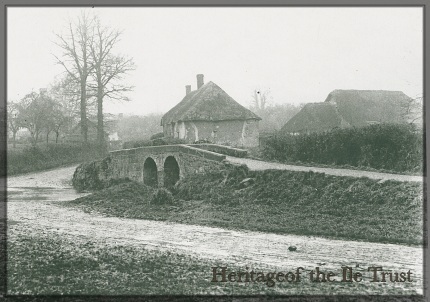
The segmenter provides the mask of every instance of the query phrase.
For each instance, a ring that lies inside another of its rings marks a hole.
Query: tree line
[[[115,53],[115,47],[120,40],[122,32],[116,29],[102,24],[98,16],[82,12],[76,20],[68,22],[66,31],[62,33],[55,33],[56,38],[54,42],[57,47],[57,54],[53,55],[56,63],[63,67],[64,71],[60,80],[58,80],[48,88],[42,89],[38,92],[32,91],[16,102],[9,102],[8,109],[8,125],[14,145],[18,129],[25,128],[30,133],[32,145],[36,145],[42,133],[46,133],[47,141],[51,132],[55,133],[57,143],[60,133],[70,130],[71,125],[79,125],[83,144],[89,143],[88,132],[88,122],[90,117],[97,116],[97,144],[102,148],[106,148],[103,114],[103,104],[106,99],[128,100],[126,93],[134,88],[123,83],[124,77],[136,68],[132,58]]]

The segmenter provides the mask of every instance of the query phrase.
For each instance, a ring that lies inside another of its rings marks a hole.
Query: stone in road
[[[109,217],[94,213],[89,214],[79,210],[62,207],[49,196],[51,190],[68,190],[69,196],[73,195],[67,181],[75,169],[71,167],[9,178],[9,187],[16,191],[9,196],[8,207],[8,219],[15,222],[9,226],[9,240],[14,240],[14,229],[29,229],[33,234],[54,232],[70,238],[78,236],[92,242],[103,242],[108,245],[118,244],[143,247],[148,249],[163,250],[192,255],[202,258],[218,259],[220,261],[233,261],[239,265],[246,265],[250,263],[259,263],[271,265],[285,269],[295,268],[301,266],[309,270],[319,265],[325,269],[337,270],[342,266],[358,266],[362,270],[370,266],[381,266],[388,270],[413,272],[415,287],[418,293],[422,293],[422,277],[423,251],[421,247],[329,239],[314,237],[227,230],[219,228],[155,221]],[[36,201],[21,198],[19,192],[26,192],[26,196],[45,196],[44,201]],[[297,251],[293,252],[287,251],[290,245],[297,246]],[[400,286],[394,283],[388,286]]]

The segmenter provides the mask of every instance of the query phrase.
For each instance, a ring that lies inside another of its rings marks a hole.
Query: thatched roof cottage
[[[191,91],[191,86],[187,84],[185,97],[162,117],[161,123],[165,137],[181,138],[190,143],[203,140],[218,144],[222,144],[239,147],[251,147],[258,146],[259,136],[258,122],[262,119],[238,103],[216,84],[212,82],[204,83],[204,79],[202,74],[197,74],[197,90]]]
[[[296,133],[317,132],[329,130],[335,128],[359,127],[377,123],[408,123],[411,119],[410,115],[406,114],[407,108],[413,99],[400,91],[370,90],[333,90],[323,103],[311,103],[307,104],[293,117],[283,126],[282,131],[290,133]]]

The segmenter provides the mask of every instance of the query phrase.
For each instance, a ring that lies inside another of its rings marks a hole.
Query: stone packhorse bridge
[[[239,156],[246,154],[245,150],[237,149],[223,146],[207,144],[203,145],[172,145],[154,146],[120,150],[110,152],[110,173],[113,178],[127,178],[156,187],[171,187],[180,179],[189,174],[200,173],[214,168],[222,164],[226,156],[217,152],[230,153],[234,153]]]

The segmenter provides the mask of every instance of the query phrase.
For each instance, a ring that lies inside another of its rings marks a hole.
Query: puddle
[[[41,187],[9,187],[7,191],[7,201],[10,202],[33,201],[65,201],[72,200],[81,197],[87,194],[83,193],[79,193],[74,189],[70,187],[69,188]]]

